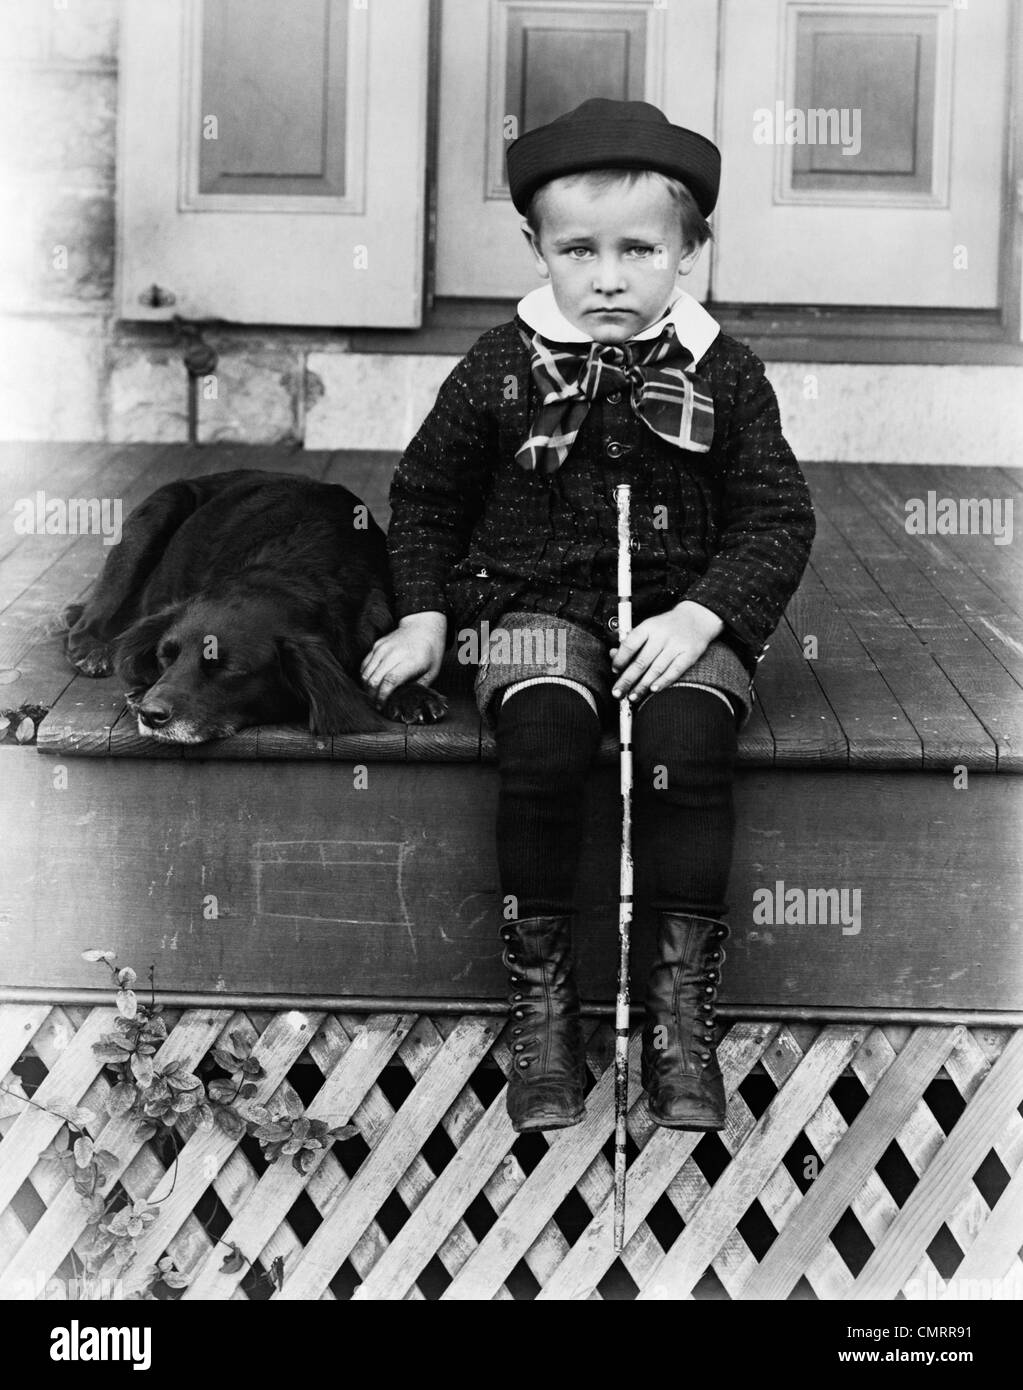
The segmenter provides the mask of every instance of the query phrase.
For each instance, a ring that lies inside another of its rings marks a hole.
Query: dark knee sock
[[[497,850],[502,896],[515,895],[519,920],[538,915],[561,915],[572,910],[580,847],[582,802],[587,773],[601,741],[601,723],[581,693],[571,687],[546,682],[521,689],[502,702],[497,713],[496,740],[500,781],[497,814]]]
[[[637,879],[652,909],[721,917],[729,910],[726,897],[734,837],[733,776],[737,742],[735,716],[717,695],[694,687],[668,687],[650,696],[634,719],[634,801]]]

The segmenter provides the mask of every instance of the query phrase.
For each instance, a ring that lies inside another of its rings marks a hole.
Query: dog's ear
[[[297,634],[282,639],[279,644],[282,673],[285,683],[296,696],[309,706],[309,731],[321,734],[371,731],[393,727],[391,723],[378,714],[367,696],[344,670],[322,637],[308,634]]]
[[[158,679],[160,672],[156,657],[156,650],[161,637],[178,615],[177,607],[170,607],[140,618],[133,623],[114,640],[114,665],[118,676],[130,690],[150,686]]]

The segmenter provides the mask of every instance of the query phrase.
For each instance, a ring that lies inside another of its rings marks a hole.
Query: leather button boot
[[[585,1060],[578,993],[574,976],[571,947],[571,915],[538,916],[507,924],[501,932],[506,945],[501,958],[509,971],[511,1015],[510,1037],[512,1064],[507,1094],[507,1111],[517,1132],[558,1129],[576,1124],[584,1117]]]
[[[661,1126],[687,1130],[718,1130],[724,1127],[726,1106],[723,1082],[714,1047],[715,1002],[725,955],[722,943],[730,931],[720,920],[690,914],[659,912],[658,955],[650,972],[642,1046],[642,1077],[652,1119]]]

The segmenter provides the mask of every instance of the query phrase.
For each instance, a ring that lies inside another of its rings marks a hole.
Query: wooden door
[[[716,0],[631,0],[535,3],[530,0],[443,0],[439,84],[436,293],[443,296],[518,297],[539,284],[507,187],[503,157],[507,138],[546,123],[592,96],[649,101],[660,107],[671,120],[713,138],[716,78]],[[710,247],[684,285],[698,299],[706,295]]]
[[[720,301],[965,308],[996,308],[1008,89],[1009,0],[759,0],[723,0],[721,91],[722,191],[715,224],[714,297]]]
[[[280,324],[408,327],[421,322],[428,5],[422,0],[160,0],[123,5],[120,74],[118,307],[127,319],[208,318]]]

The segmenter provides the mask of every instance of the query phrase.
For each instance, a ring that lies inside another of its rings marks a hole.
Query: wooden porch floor
[[[471,700],[470,670],[449,659],[439,684],[452,696],[452,715],[438,726],[323,739],[293,727],[259,728],[197,749],[155,748],[137,737],[115,680],[86,681],[67,665],[51,622],[63,604],[84,592],[105,558],[98,536],[16,535],[9,521],[14,499],[34,496],[122,498],[125,514],[156,486],[176,477],[245,466],[293,470],[350,486],[385,524],[393,456],[231,447],[26,445],[0,450],[5,526],[0,541],[0,709],[10,712],[4,750],[7,826],[0,853],[7,894],[0,912],[0,990],[94,990],[95,978],[79,951],[103,941],[127,959],[157,961],[160,989],[185,997],[396,1001],[411,1007],[503,1000],[506,988],[494,936],[501,905],[493,839],[494,749]],[[1019,773],[1023,768],[1023,566],[1016,549],[985,536],[906,536],[903,503],[913,496],[1020,498],[1023,474],[993,468],[807,467],[819,525],[810,565],[758,671],[759,705],[741,737],[732,877],[733,935],[721,1005],[740,1017],[840,1017],[886,1012],[923,1022],[938,1014],[1009,1022],[1023,1012],[1023,833]],[[618,845],[617,746],[611,734],[590,780],[576,904],[587,928],[579,975],[585,999],[607,1001],[614,977]],[[862,901],[862,919],[824,924],[787,916],[785,883]],[[654,919],[642,899],[643,862],[637,857],[636,980],[652,951]],[[370,764],[371,796],[355,788],[352,765]],[[203,904],[213,892],[225,912],[211,931]],[[771,918],[761,914],[765,892],[775,894]],[[38,744],[16,750],[17,729]]]
[[[934,467],[806,465],[819,525],[810,565],[758,671],[756,709],[741,738],[739,761],[748,766],[883,769],[966,769],[1000,773],[1023,771],[1023,566],[1015,546],[995,544],[991,536],[909,536],[904,527],[904,501],[936,491],[938,496],[1022,498],[1023,470]],[[107,554],[97,536],[16,535],[10,513],[16,499],[35,496],[121,498],[125,515],[154,488],[173,479],[238,467],[286,470],[344,484],[365,500],[385,530],[390,516],[386,494],[396,455],[374,453],[318,453],[238,446],[16,444],[0,446],[0,512],[6,519],[0,551],[0,708],[40,707],[48,712],[39,729],[39,750],[61,754],[174,758],[266,758],[470,761],[493,758],[493,744],[471,701],[471,671],[448,657],[438,685],[452,697],[451,717],[438,726],[318,739],[295,727],[259,728],[196,750],[158,747],[138,737],[114,680],[86,681],[67,666],[51,623],[63,604],[85,592]],[[600,758],[615,761],[616,741],[609,733]],[[804,642],[817,638],[817,658],[804,657]]]

